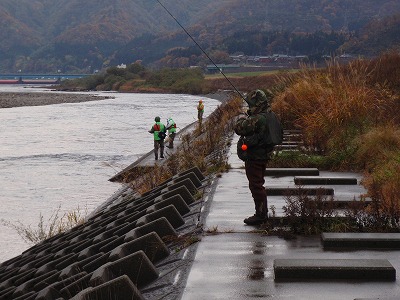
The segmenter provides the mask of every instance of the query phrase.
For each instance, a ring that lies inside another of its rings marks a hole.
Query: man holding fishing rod
[[[243,100],[245,100],[249,106],[248,114],[247,118],[239,118],[235,127],[235,132],[240,136],[238,144],[238,155],[245,163],[246,176],[249,182],[249,186],[255,205],[255,214],[245,219],[244,223],[248,225],[257,225],[262,224],[268,220],[267,197],[266,191],[263,185],[266,182],[264,178],[266,165],[269,160],[275,145],[282,143],[283,135],[283,131],[280,122],[276,116],[271,110],[270,106],[272,97],[272,93],[267,92],[268,96],[261,90],[256,90],[249,93],[246,98],[241,94],[221,69],[221,73]],[[197,46],[213,64],[218,69],[216,64],[190,34],[161,2],[157,1],[191,39]]]
[[[151,128],[148,133],[152,133],[154,138],[154,150],[155,160],[158,160],[158,151],[160,148],[160,159],[164,159],[164,140],[166,136],[166,128],[164,124],[160,122],[160,117],[156,115],[155,119],[155,123]]]
[[[198,116],[198,120],[201,124],[203,118],[204,110],[204,105],[202,100],[199,100],[199,102],[197,106]]]
[[[264,177],[267,164],[276,145],[282,143],[283,131],[280,122],[275,114],[271,110],[272,93],[257,89],[249,93],[245,99],[249,107],[247,113],[248,117],[242,117],[237,120],[234,130],[240,137],[237,146],[237,153],[239,158],[245,162],[245,170],[251,192],[255,206],[255,214],[245,219],[244,223],[248,225],[259,225],[265,223],[268,219],[267,194],[264,185],[265,181]]]

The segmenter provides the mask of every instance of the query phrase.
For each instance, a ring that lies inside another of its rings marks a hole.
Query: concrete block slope
[[[144,300],[140,292],[137,288],[132,282],[127,275],[123,275],[118,277],[103,284],[99,285],[95,287],[91,287],[87,288],[76,295],[70,300],[76,300],[99,299],[108,299],[112,296],[114,299],[125,300],[133,300],[131,299],[140,300]]]
[[[121,189],[119,195],[114,195],[82,224],[48,239],[28,249],[20,255],[0,264],[0,300],[15,299],[91,299],[95,297],[106,298],[112,294],[115,299],[148,299],[141,294],[150,295],[156,293],[162,298],[171,293],[174,288],[174,278],[182,273],[179,268],[186,268],[190,262],[185,262],[183,249],[192,251],[196,248],[194,236],[199,234],[196,214],[200,213],[194,196],[207,180],[196,167],[173,176],[155,188],[141,195],[130,189]],[[149,292],[144,288],[153,285]],[[156,281],[162,282],[159,286]]]

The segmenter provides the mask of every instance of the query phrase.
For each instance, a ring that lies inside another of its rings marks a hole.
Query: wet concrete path
[[[376,299],[393,298],[400,297],[400,287],[398,282],[371,282],[340,280],[332,281],[276,282],[274,276],[274,259],[291,258],[300,260],[309,259],[387,259],[396,270],[400,270],[400,250],[366,250],[328,251],[323,249],[320,236],[299,237],[290,241],[276,236],[268,236],[255,232],[256,227],[246,226],[243,222],[244,218],[254,213],[254,206],[249,189],[242,162],[236,157],[236,143],[237,139],[235,135],[230,151],[229,163],[232,168],[228,173],[224,173],[218,180],[215,191],[209,198],[210,203],[204,223],[204,227],[208,232],[199,244],[182,298],[186,300],[199,299],[289,299]],[[335,195],[339,198],[357,197],[366,191],[358,184],[352,186],[334,185]],[[295,186],[293,176],[276,178],[266,177],[266,186],[284,186],[291,187]],[[270,196],[268,206],[272,205],[276,206],[276,215],[283,215],[282,206],[286,203],[283,196]],[[360,174],[322,172],[320,176],[356,177],[360,181]]]

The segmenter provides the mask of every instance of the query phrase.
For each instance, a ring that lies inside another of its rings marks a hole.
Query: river
[[[103,203],[121,187],[118,183],[110,183],[108,179],[143,155],[152,150],[152,135],[147,133],[154,121],[154,117],[158,115],[165,124],[168,117],[173,117],[179,129],[197,120],[196,105],[201,98],[205,103],[205,118],[221,103],[214,99],[188,95],[158,94],[138,94],[107,92],[92,92],[97,95],[113,96],[114,99],[65,104],[59,104],[43,106],[30,106],[0,109],[0,241],[0,263],[18,255],[33,245],[25,242],[14,229],[4,225],[4,221],[15,225],[22,224],[36,230],[42,215],[45,226],[58,209],[60,218],[66,212],[75,211],[85,216]],[[43,88],[0,85],[0,91],[15,92],[52,92]]]

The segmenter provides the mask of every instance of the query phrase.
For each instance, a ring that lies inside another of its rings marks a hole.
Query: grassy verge
[[[362,60],[355,61],[347,65],[332,64],[325,69],[321,70],[307,68],[296,74],[288,74],[279,78],[280,91],[276,95],[273,107],[279,114],[286,128],[300,129],[303,133],[305,146],[308,150],[307,154],[279,155],[275,164],[289,166],[314,166],[332,170],[353,170],[364,174],[363,184],[367,190],[367,196],[373,200],[372,204],[351,214],[355,223],[343,226],[357,230],[399,231],[400,227],[400,137],[400,98],[400,55],[396,53],[387,53],[372,61]],[[301,207],[301,198],[297,204]]]

